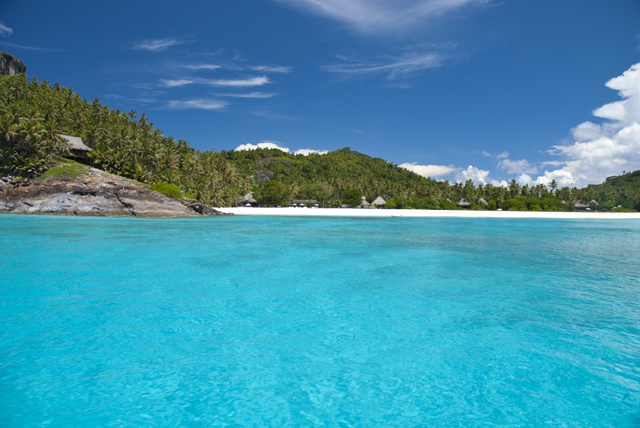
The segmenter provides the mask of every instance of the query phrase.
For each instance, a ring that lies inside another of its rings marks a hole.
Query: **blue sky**
[[[270,144],[294,152],[301,150],[329,151],[346,147],[399,164],[431,178],[498,184],[514,178],[524,184],[548,183],[553,178],[562,185],[577,186],[601,182],[608,176],[640,169],[640,0],[256,0],[174,1],[0,0],[0,48],[25,61],[29,76],[70,87],[86,99],[96,98],[113,108],[147,114],[151,121],[167,135],[186,140],[199,150],[228,150]]]

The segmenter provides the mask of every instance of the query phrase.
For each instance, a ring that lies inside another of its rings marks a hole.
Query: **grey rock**
[[[91,167],[87,172],[74,179],[62,178],[49,178],[41,182],[34,182],[26,186],[21,183],[11,184],[9,179],[0,180],[0,210],[6,210],[17,213],[29,213],[81,215],[115,216],[166,217],[178,217],[216,214],[215,210],[196,202],[191,207],[164,195],[150,190],[136,183]]]
[[[0,75],[13,75],[17,74],[26,73],[26,66],[23,62],[16,58],[12,55],[5,52],[0,52]]]

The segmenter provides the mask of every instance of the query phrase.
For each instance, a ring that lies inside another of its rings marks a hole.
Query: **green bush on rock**
[[[180,199],[183,197],[183,193],[181,189],[176,185],[165,182],[161,182],[150,186],[149,189],[158,192],[175,199]]]

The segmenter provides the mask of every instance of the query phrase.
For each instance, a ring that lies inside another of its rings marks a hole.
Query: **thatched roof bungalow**
[[[85,145],[80,137],[70,136],[61,134],[60,137],[67,143],[69,150],[69,155],[76,160],[86,163],[90,160],[88,155],[93,149]]]
[[[577,200],[575,204],[574,205],[575,208],[579,210],[585,210],[590,209],[590,207],[589,205],[584,203],[580,200]]]
[[[461,198],[457,204],[458,207],[463,208],[469,208],[471,204],[464,198]]]
[[[362,198],[361,202],[357,207],[357,208],[364,209],[368,209],[372,208],[372,205],[367,201],[365,196],[362,196]]]
[[[252,192],[248,192],[245,196],[241,198],[241,205],[248,206],[257,206],[259,205],[257,200],[255,199],[254,198]]]
[[[382,197],[378,196],[372,203],[372,205],[376,208],[385,208],[386,206],[386,202]]]

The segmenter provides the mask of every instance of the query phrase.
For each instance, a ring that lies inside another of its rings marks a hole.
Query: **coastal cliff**
[[[182,217],[223,214],[197,202],[188,200],[182,203],[160,193],[152,191],[136,183],[88,166],[85,171],[72,178],[64,175],[46,177],[40,180],[20,180],[9,177],[0,177],[0,211],[12,213],[77,215],[86,216],[118,216],[157,217]]]

